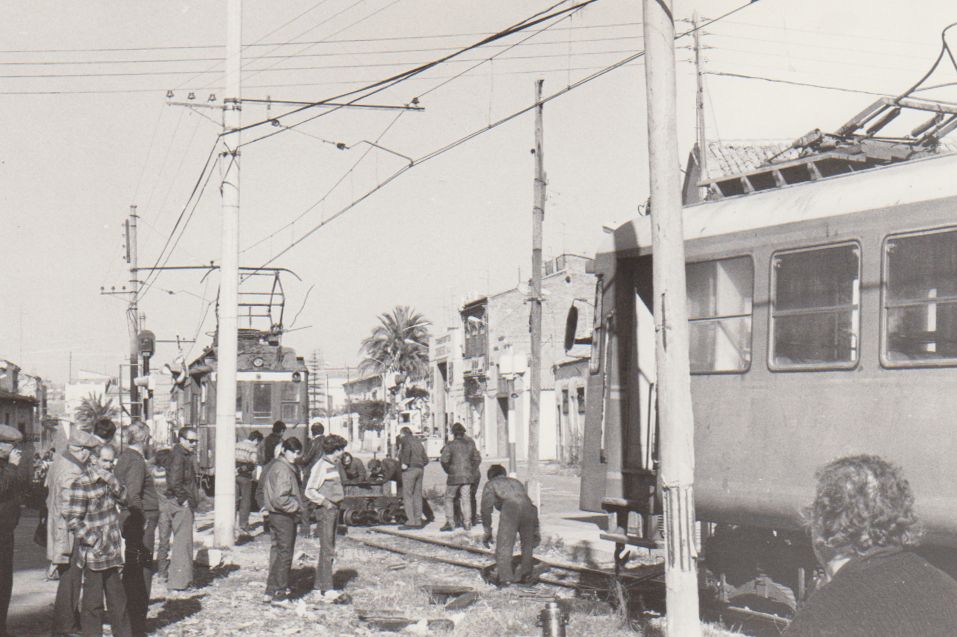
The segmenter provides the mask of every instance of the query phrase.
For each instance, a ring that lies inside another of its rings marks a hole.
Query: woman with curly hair
[[[815,501],[805,512],[815,554],[825,571],[824,583],[798,612],[785,633],[787,637],[826,636],[865,636],[923,637],[957,634],[957,582],[908,549],[919,542],[920,526],[914,511],[914,498],[909,484],[898,468],[877,456],[859,455],[837,459],[818,471]]]

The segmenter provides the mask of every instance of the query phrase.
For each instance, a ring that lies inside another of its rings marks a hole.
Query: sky
[[[389,180],[403,166],[532,104],[536,78],[548,96],[642,49],[641,2],[600,0],[576,12],[470,52],[362,101],[401,108],[416,99],[423,110],[340,109],[289,129],[266,124],[242,133],[240,264],[254,267],[268,262],[296,273],[284,276],[286,343],[305,356],[318,349],[328,365],[354,365],[378,314],[408,304],[430,319],[437,334],[453,323],[464,299],[512,287],[530,275],[534,115],[523,114]],[[220,260],[220,163],[196,200],[189,197],[221,132],[226,0],[138,2],[11,0],[0,25],[0,256],[0,357],[14,361],[26,371],[61,383],[81,369],[116,374],[129,349],[124,297],[100,292],[130,284],[122,232],[132,204],[139,213],[139,264],[200,265]],[[902,12],[900,2],[854,0],[675,1],[678,32],[688,29],[694,11],[704,22],[746,5],[703,29],[707,139],[789,141],[815,128],[834,130],[881,94],[898,95],[921,77],[939,53],[941,29],[957,19],[957,6],[944,0],[921,0]],[[317,102],[448,54],[553,6],[556,0],[245,0],[243,8],[243,99]],[[544,233],[544,255],[595,254],[605,225],[632,217],[648,195],[644,69],[639,59],[569,91],[544,105],[545,163],[548,185]],[[139,303],[148,327],[162,340],[195,340],[196,344],[162,344],[154,360],[160,365],[181,353],[190,359],[212,341],[218,274],[187,269],[153,276]],[[685,157],[695,138],[695,73],[690,36],[677,40],[678,151]],[[292,107],[245,101],[242,123],[268,122]],[[243,284],[246,291],[270,291],[272,281],[260,277]],[[957,73],[943,67],[932,80],[955,81]],[[289,127],[322,109],[280,119]],[[933,95],[957,101],[951,86]]]

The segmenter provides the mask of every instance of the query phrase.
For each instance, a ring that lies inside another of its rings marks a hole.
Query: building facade
[[[440,356],[441,346],[454,347],[453,343],[437,343],[433,355],[433,379],[445,379],[440,365],[444,362],[450,388],[443,395],[444,405],[433,400],[433,409],[461,421],[488,457],[507,457],[510,442],[515,443],[517,459],[527,459],[530,401],[528,364],[531,342],[529,321],[528,286],[520,285],[512,289],[468,300],[461,309],[461,364],[447,364],[455,359],[453,353]],[[563,346],[566,316],[573,303],[579,308],[579,325],[590,325],[593,308],[595,277],[589,273],[591,258],[575,255],[563,255],[545,262],[542,283],[542,327],[540,421],[540,458],[548,461],[562,457],[560,423],[555,408],[556,374],[555,365],[567,357]],[[572,356],[587,356],[588,347],[579,345],[568,353]]]

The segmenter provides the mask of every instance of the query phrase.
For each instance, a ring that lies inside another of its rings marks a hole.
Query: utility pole
[[[708,179],[707,156],[708,152],[706,135],[704,103],[705,98],[704,87],[704,77],[701,56],[701,47],[698,15],[696,10],[692,17],[695,58],[696,80],[696,100],[697,134],[696,144],[697,150],[697,157],[701,180]]]
[[[139,326],[138,297],[139,292],[138,269],[137,222],[138,218],[137,207],[134,203],[130,208],[130,213],[126,223],[126,260],[130,267],[130,304],[128,310],[128,317],[130,324],[130,356],[129,360],[130,368],[130,417],[132,422],[140,416],[140,404],[138,387],[136,380],[138,376],[139,346],[138,340]]]
[[[672,0],[643,0],[646,61],[645,65],[653,253],[653,277],[660,448],[659,482],[661,486],[665,523],[665,574],[667,613],[666,634],[672,637],[701,637],[695,543],[695,520],[693,490],[694,460],[693,416],[691,403],[684,244],[677,136],[674,31]]]
[[[240,189],[239,151],[241,118],[241,76],[242,0],[229,0],[227,8],[226,89],[223,111],[223,138],[226,148],[223,157],[225,164],[223,181],[221,186],[223,215],[220,296],[218,310],[215,454],[216,485],[214,505],[214,542],[217,547],[230,548],[234,547],[235,499],[235,438],[238,338],[238,272]]]
[[[544,80],[538,79],[535,83],[536,106],[535,131],[535,158],[534,201],[532,219],[532,280],[530,304],[530,403],[528,447],[528,491],[533,502],[540,506],[539,458],[540,409],[541,388],[542,306],[542,231],[546,194],[546,184],[544,168],[543,137],[543,114],[542,91]]]

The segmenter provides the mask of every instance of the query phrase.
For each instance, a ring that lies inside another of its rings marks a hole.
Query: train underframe
[[[698,520],[696,527],[696,545],[699,557],[699,580],[702,591],[723,607],[734,612],[787,621],[813,590],[822,573],[816,561],[808,537],[804,533]],[[645,560],[649,557],[664,559],[664,528],[661,509],[654,496],[642,501],[605,498],[601,504],[608,516],[607,530],[601,537],[615,543],[615,569],[618,574],[628,571],[629,562],[636,557]],[[632,554],[631,547],[639,549],[640,555]]]

